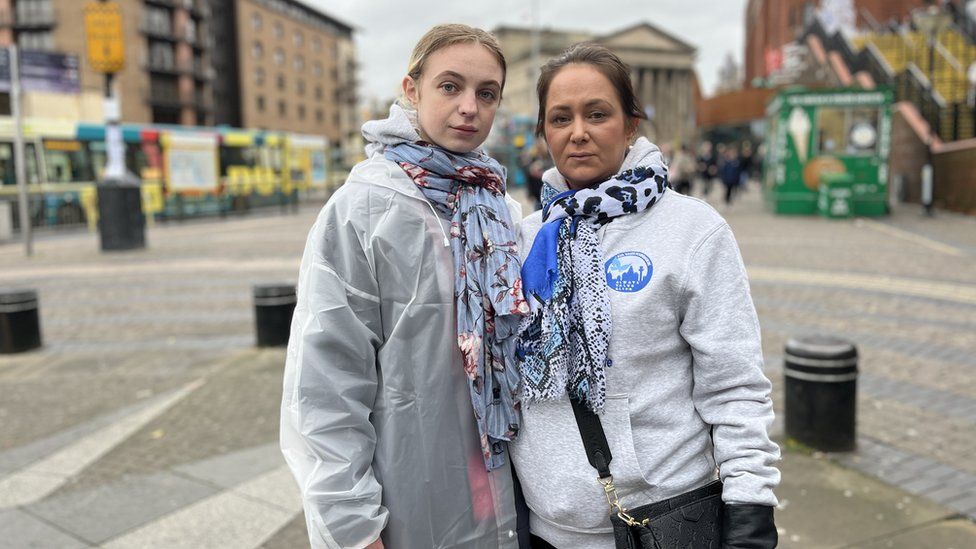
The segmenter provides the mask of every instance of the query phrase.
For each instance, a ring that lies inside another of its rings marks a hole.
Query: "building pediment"
[[[695,54],[696,48],[674,36],[649,23],[645,22],[602,36],[597,37],[596,41],[613,49],[648,50],[690,54]]]

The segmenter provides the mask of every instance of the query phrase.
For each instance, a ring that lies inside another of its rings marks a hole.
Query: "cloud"
[[[424,0],[397,2],[385,0],[302,0],[356,27],[356,41],[362,68],[359,76],[361,84],[360,93],[366,98],[388,98],[395,95],[406,68],[408,57],[415,43],[431,26],[442,23],[459,22],[489,30],[500,25],[530,26],[531,22],[531,0],[497,0],[491,4]],[[651,22],[698,48],[696,69],[706,91],[714,87],[718,70],[727,52],[731,51],[740,63],[744,46],[743,32],[745,0],[599,0],[539,0],[539,18],[542,26],[557,29],[584,30],[598,34],[613,31],[644,21]]]

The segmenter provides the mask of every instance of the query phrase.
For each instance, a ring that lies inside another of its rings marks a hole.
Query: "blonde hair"
[[[421,77],[426,63],[430,56],[441,49],[457,44],[474,42],[483,46],[495,57],[501,67],[503,75],[502,88],[504,86],[507,67],[503,52],[496,38],[491,34],[481,29],[462,24],[442,24],[431,28],[417,43],[411,55],[408,66],[407,75],[416,81]]]

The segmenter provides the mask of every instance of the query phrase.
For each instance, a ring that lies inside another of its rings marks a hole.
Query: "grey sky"
[[[359,76],[361,80],[360,92],[364,98],[387,98],[395,95],[413,45],[428,28],[439,23],[460,22],[490,30],[499,25],[528,26],[531,21],[531,0],[445,1],[421,0],[398,1],[384,0],[302,0],[356,27],[356,41],[362,66]],[[557,29],[578,29],[598,33],[614,31],[647,20],[698,48],[697,73],[705,91],[710,92],[715,84],[718,70],[727,53],[731,51],[738,62],[742,59],[745,0],[539,0],[540,24]]]

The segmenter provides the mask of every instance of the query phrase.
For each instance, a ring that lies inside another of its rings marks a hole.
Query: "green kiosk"
[[[888,89],[846,89],[787,89],[778,94],[767,107],[768,128],[763,178],[764,199],[769,209],[778,214],[820,214],[826,217],[879,216],[887,213],[888,161],[891,145],[891,116],[892,92]]]

